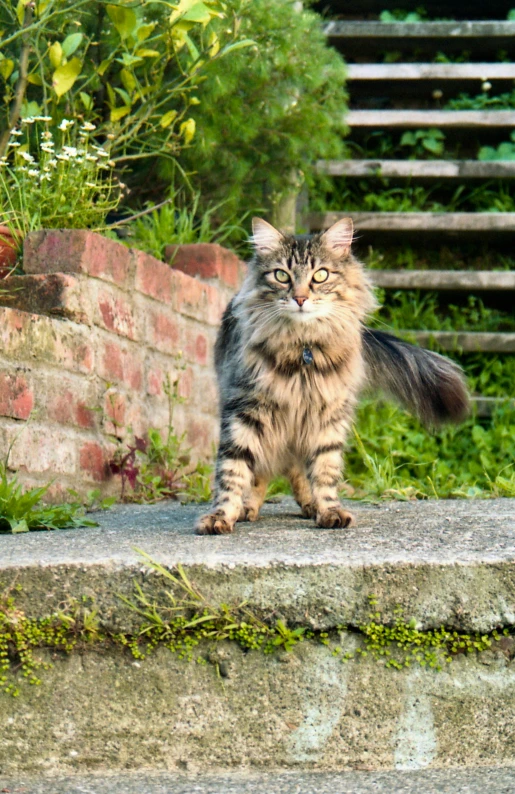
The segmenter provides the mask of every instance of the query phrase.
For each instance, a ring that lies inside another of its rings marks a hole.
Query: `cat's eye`
[[[321,283],[326,281],[329,276],[329,272],[325,269],[324,268],[317,270],[314,274],[312,280],[317,283]]]
[[[277,281],[284,284],[289,282],[290,281],[290,277],[288,273],[285,271],[279,269],[275,271],[275,277]]]

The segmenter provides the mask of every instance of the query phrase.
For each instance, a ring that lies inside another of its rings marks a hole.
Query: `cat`
[[[365,319],[376,307],[374,293],[364,269],[351,252],[353,226],[351,218],[341,219],[324,232],[304,238],[286,235],[262,219],[254,218],[252,242],[255,251],[242,287],[226,308],[215,348],[215,361],[220,394],[221,426],[212,511],[198,520],[196,530],[199,534],[224,534],[232,532],[236,521],[254,521],[258,516],[271,476],[287,475],[303,516],[314,519],[317,527],[348,527],[354,519],[340,504],[338,489],[342,475],[342,452],[360,393],[365,387],[381,389],[429,425],[462,420],[468,413],[468,394],[460,368],[447,358],[399,340],[396,336],[365,327]]]

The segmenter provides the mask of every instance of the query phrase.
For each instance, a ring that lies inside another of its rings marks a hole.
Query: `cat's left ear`
[[[321,241],[328,250],[338,256],[342,256],[348,253],[350,249],[353,237],[353,222],[351,218],[343,218],[335,223],[326,231],[322,234]]]
[[[266,221],[257,217],[253,217],[252,224],[253,234],[251,238],[251,242],[258,254],[268,254],[278,250],[284,240],[283,234]]]

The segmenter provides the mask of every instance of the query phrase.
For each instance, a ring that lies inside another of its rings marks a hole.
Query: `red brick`
[[[78,275],[57,274],[50,274],[14,276],[3,281],[0,293],[0,304],[8,307],[35,314],[69,319],[82,324],[91,324],[92,311],[87,279]]]
[[[127,423],[126,418],[126,400],[124,395],[110,388],[105,394],[104,399],[104,417],[103,428],[105,433],[112,435],[118,438],[122,438],[125,436]]]
[[[87,230],[42,230],[28,234],[24,243],[24,268],[26,273],[85,273],[93,277],[105,280],[126,288],[131,287],[132,253],[123,244]]]
[[[76,426],[85,429],[91,429],[95,427],[95,415],[94,406],[90,405],[89,406],[72,391],[66,389],[53,399],[50,399],[47,405],[47,412],[50,419],[60,424]]]
[[[27,382],[26,378],[22,375],[16,375],[5,372],[0,372],[0,415],[10,417],[17,419],[27,420],[31,414],[34,404],[34,396]]]
[[[152,311],[148,317],[148,343],[160,350],[171,355],[178,351],[180,335],[177,320],[172,312],[158,311]]]
[[[181,371],[179,375],[179,385],[178,392],[180,397],[186,399],[191,397],[194,379],[194,375],[193,371],[190,367],[185,370]]]
[[[228,299],[219,288],[213,285],[204,283],[178,271],[172,271],[174,291],[173,304],[174,309],[180,313],[212,325],[218,325]]]
[[[187,327],[183,329],[183,345],[187,358],[192,362],[205,366],[211,358],[211,353],[208,340],[203,332],[199,331],[198,328]]]
[[[108,381],[116,381],[124,383],[132,389],[138,391],[142,388],[143,380],[143,367],[142,352],[140,346],[132,346],[128,349],[121,346],[115,341],[103,340],[100,344],[100,350],[98,360],[98,375]]]
[[[104,328],[117,334],[128,338],[132,340],[136,339],[135,323],[133,306],[121,292],[115,293],[102,287],[98,292],[97,300],[99,312],[99,322]]]
[[[171,303],[172,299],[173,286],[172,271],[170,266],[141,251],[135,251],[136,266],[135,285],[136,290],[155,299],[165,303]]]
[[[48,473],[52,475],[75,475],[77,462],[77,438],[73,433],[55,428],[50,433],[47,425],[27,423],[22,433],[18,433],[9,457],[9,464],[13,469],[25,471],[31,473]]]
[[[172,267],[183,272],[188,275],[203,279],[218,279],[228,286],[236,290],[240,286],[245,270],[245,266],[233,252],[217,244],[201,243],[185,245],[167,245],[165,252],[165,257]]]
[[[162,369],[159,367],[155,366],[148,369],[147,374],[147,394],[151,396],[161,396],[163,393],[163,386],[165,382],[165,376]]]
[[[79,460],[80,469],[91,477],[94,481],[101,482],[109,479],[110,473],[108,463],[106,459],[106,455],[102,447],[97,442],[85,442],[80,449]]]

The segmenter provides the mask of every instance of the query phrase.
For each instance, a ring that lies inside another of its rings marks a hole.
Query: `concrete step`
[[[511,794],[515,783],[515,767],[490,768],[484,767],[471,770],[439,770],[376,772],[353,771],[342,773],[305,772],[290,772],[282,770],[266,773],[257,773],[252,770],[211,775],[203,773],[195,775],[147,772],[142,774],[127,772],[120,775],[100,774],[92,775],[58,776],[40,779],[26,778],[0,778],[0,790],[9,794],[393,794],[419,794],[423,791],[444,794],[455,794],[460,791],[469,794],[483,794],[485,787],[494,794]]]
[[[324,25],[324,31],[330,39],[378,39],[378,44],[384,46],[384,39],[437,39],[448,38],[452,39],[489,38],[509,38],[515,36],[515,22],[498,20],[480,21],[424,22],[410,23],[386,23],[378,21],[364,21],[331,20]],[[416,47],[416,40],[412,46]],[[463,43],[464,48],[468,42]]]
[[[345,116],[345,123],[352,128],[415,128],[434,127],[442,129],[460,128],[483,129],[508,128],[515,126],[515,110],[421,110],[402,109],[398,110],[350,110]]]
[[[515,232],[515,213],[499,213],[493,212],[461,213],[457,212],[441,213],[415,212],[370,212],[354,211],[342,212],[330,211],[310,213],[307,219],[310,230],[321,230],[327,228],[340,219],[346,217],[352,218],[358,230],[367,231],[392,232],[468,232],[472,233],[483,232]]]
[[[369,275],[376,286],[389,289],[415,289],[444,291],[448,290],[455,291],[465,290],[482,291],[515,290],[515,271],[471,271],[399,270],[374,270],[369,270]]]
[[[446,351],[463,352],[515,353],[515,333],[507,333],[444,331],[399,331],[395,333],[413,338],[419,345],[426,347],[433,342],[437,343],[440,348]]]
[[[395,81],[414,80],[478,80],[483,82],[487,80],[510,80],[515,79],[515,63],[359,63],[347,65],[347,76],[349,81],[372,81],[391,80]]]
[[[335,176],[362,177],[409,178],[413,177],[426,178],[502,178],[507,179],[515,177],[515,161],[439,160],[365,160],[353,159],[344,161],[332,160],[322,160],[317,162],[316,167],[318,173]]]
[[[515,400],[510,398],[499,398],[478,396],[471,399],[477,416],[482,417],[490,417],[495,409],[499,407],[508,407],[512,408],[515,407]]]
[[[394,623],[400,612],[422,630],[443,625],[467,632],[511,628],[515,625],[515,500],[496,499],[374,504],[350,503],[358,524],[346,530],[321,530],[302,518],[292,500],[266,506],[257,524],[239,524],[231,536],[200,537],[193,534],[194,522],[205,506],[123,506],[99,517],[100,527],[1,537],[0,573],[1,589],[14,595],[16,616],[46,617],[73,601],[94,603],[103,631],[140,633],[146,620],[127,606],[120,596],[135,600],[137,583],[150,601],[167,608],[173,605],[166,593],[174,585],[146,568],[135,549],[141,548],[169,569],[181,563],[193,586],[213,605],[240,606],[263,620],[330,630],[342,624],[351,628],[326,646],[307,639],[291,651],[268,655],[227,642],[199,645],[194,651],[207,663],[186,662],[162,647],[138,662],[118,646],[87,644],[68,655],[41,652],[43,661],[53,661],[53,668],[41,671],[42,686],[22,686],[19,698],[0,696],[0,775],[8,776],[136,771],[213,773],[240,767],[262,772],[277,769],[336,771],[355,769],[380,770],[514,765],[515,669],[509,644],[480,654],[460,654],[440,672],[428,667],[385,668],[381,658],[357,656],[346,664],[334,653],[336,641],[345,652],[361,646],[357,627],[371,621],[370,595],[375,595],[382,622]],[[109,791],[107,777],[97,790]]]

